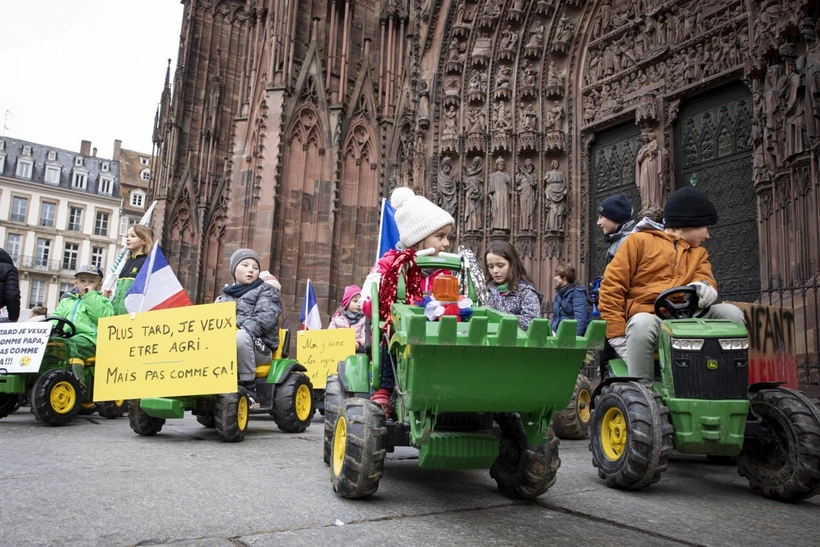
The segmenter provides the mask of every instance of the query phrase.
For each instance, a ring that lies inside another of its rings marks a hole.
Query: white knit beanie
[[[455,224],[453,217],[447,212],[434,204],[424,197],[416,194],[408,187],[398,187],[391,193],[390,203],[396,210],[395,219],[399,232],[401,244],[406,248],[411,248],[445,226]]]

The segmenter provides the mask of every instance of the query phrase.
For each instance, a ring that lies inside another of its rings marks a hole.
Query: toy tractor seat
[[[289,350],[288,352],[290,334],[290,330],[279,328],[279,344],[277,348],[273,353],[271,363],[264,365],[260,365],[256,367],[256,378],[265,378],[268,376],[273,360],[284,359],[288,357]]]

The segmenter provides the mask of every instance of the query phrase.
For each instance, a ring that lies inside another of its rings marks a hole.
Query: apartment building
[[[121,214],[119,228],[120,242],[124,245],[124,238],[130,225],[139,222],[150,204],[147,201],[152,162],[152,154],[122,148],[120,140],[114,140],[113,159],[119,163],[120,184],[119,191],[121,199]]]
[[[80,264],[93,264],[107,271],[113,262],[120,245],[119,233],[121,212],[119,162],[98,157],[88,141],[82,141],[79,153],[16,139],[0,137],[0,243],[14,260],[20,275],[21,305],[25,310],[43,304],[53,311],[62,293],[73,287],[73,273]]]

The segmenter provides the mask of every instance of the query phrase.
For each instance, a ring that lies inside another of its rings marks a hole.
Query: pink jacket
[[[354,337],[358,346],[364,345],[365,339],[365,333],[366,323],[364,314],[359,321],[351,325],[342,308],[340,308],[331,316],[328,329],[343,328],[354,328],[355,332]]]

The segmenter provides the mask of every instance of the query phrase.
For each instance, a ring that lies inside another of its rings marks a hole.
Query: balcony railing
[[[50,259],[44,259],[41,257],[23,255],[15,258],[13,257],[16,265],[19,268],[47,271],[52,271],[56,272],[61,271],[61,260],[57,259],[52,260]]]
[[[16,213],[12,213],[10,216],[10,220],[13,222],[25,222],[26,216],[25,214]]]

